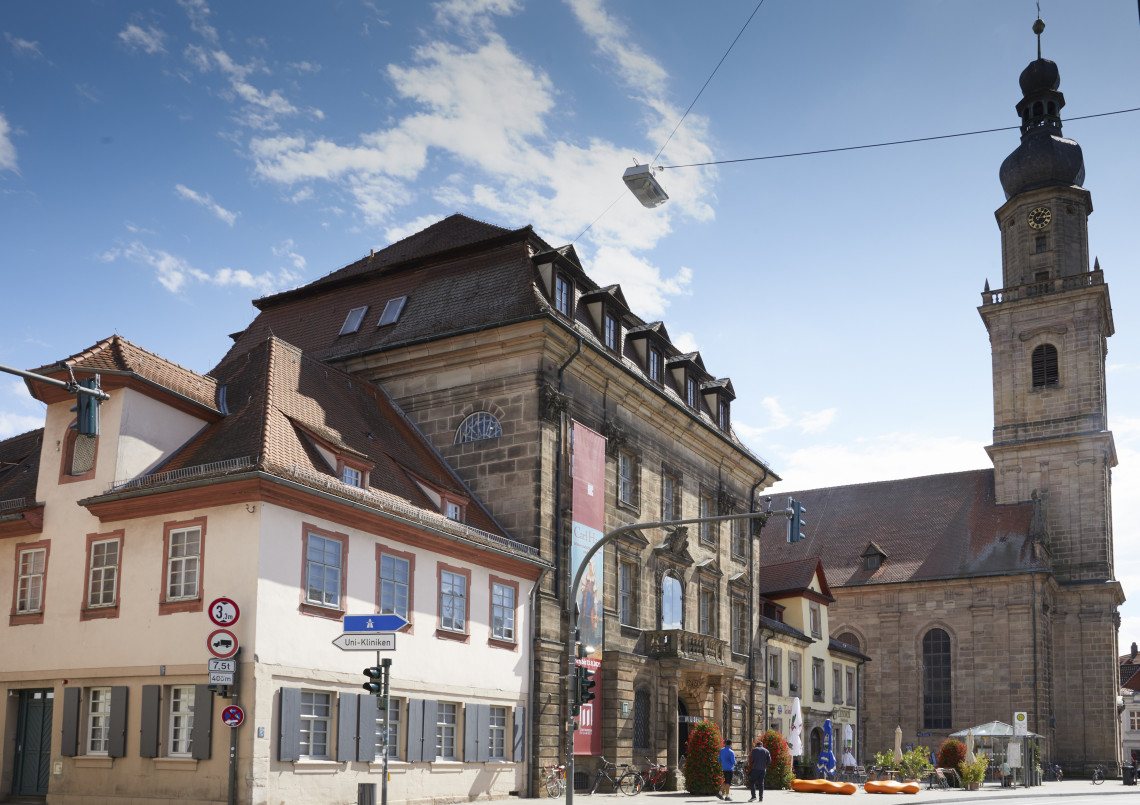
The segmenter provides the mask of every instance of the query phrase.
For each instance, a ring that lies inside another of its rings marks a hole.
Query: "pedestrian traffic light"
[[[363,689],[373,694],[380,695],[383,693],[385,668],[375,666],[364,669],[363,674],[370,680],[362,685]]]
[[[595,699],[595,695],[592,691],[596,684],[593,678],[595,672],[585,666],[578,666],[579,680],[579,701],[582,706]]]
[[[76,405],[69,410],[76,413],[76,422],[69,426],[78,430],[78,434],[86,436],[99,436],[99,408],[101,400],[91,395],[77,392]],[[93,377],[86,380],[79,381],[75,384],[86,388],[99,390],[98,377]]]
[[[800,502],[790,498],[791,516],[788,523],[788,542],[796,542],[807,538],[802,529],[806,525],[806,521],[803,516],[807,510]]]

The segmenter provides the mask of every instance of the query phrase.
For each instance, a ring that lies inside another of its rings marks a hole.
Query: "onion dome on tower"
[[[1040,37],[1045,27],[1043,20],[1037,19],[1032,29],[1038,35],[1038,58],[1026,67],[1019,79],[1023,97],[1016,107],[1021,120],[1021,143],[1003,162],[999,175],[1007,199],[1027,190],[1053,185],[1082,186],[1085,174],[1082,150],[1077,142],[1063,137],[1060,111],[1065,103],[1063,94],[1058,91],[1060,80],[1058,68],[1054,62],[1041,57]]]

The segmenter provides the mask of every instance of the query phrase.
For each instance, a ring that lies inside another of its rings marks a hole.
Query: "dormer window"
[[[341,472],[341,479],[346,485],[357,487],[362,487],[363,475],[361,471],[353,467],[345,466]]]
[[[407,300],[407,296],[402,296],[391,299],[387,302],[378,322],[378,327],[390,325],[396,323],[403,310]]]
[[[874,571],[879,569],[882,564],[882,556],[878,554],[864,556],[864,571]]]
[[[656,347],[651,345],[648,349],[647,366],[647,372],[650,380],[655,383],[660,385],[663,381],[663,356],[661,350]]]
[[[555,277],[555,286],[554,293],[556,309],[564,315],[570,316],[571,288],[569,281],[562,274]]]
[[[685,399],[688,406],[695,409],[697,408],[697,384],[696,379],[691,376],[687,376],[685,381],[686,395]]]
[[[368,310],[368,306],[362,306],[350,310],[347,315],[338,335],[344,335],[357,332]]]
[[[604,329],[603,336],[606,347],[613,351],[618,351],[618,346],[619,336],[617,319],[611,314],[607,313],[604,317]]]
[[[728,432],[730,423],[729,412],[729,404],[727,400],[721,399],[718,403],[717,411],[718,411],[717,417],[718,427],[723,431]]]

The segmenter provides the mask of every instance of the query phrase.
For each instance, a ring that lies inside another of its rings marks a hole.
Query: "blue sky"
[[[989,343],[976,309],[984,282],[1001,285],[998,166],[1019,140],[1015,130],[899,146],[661,172],[671,200],[656,210],[643,209],[622,187],[620,173],[635,160],[665,166],[808,151],[1015,126],[1019,73],[1036,55],[1033,0],[765,1],[672,139],[669,135],[755,7],[755,1],[624,0],[280,3],[74,2],[66,6],[10,0],[0,21],[0,237],[6,305],[0,362],[26,369],[61,359],[114,332],[197,371],[208,371],[255,314],[250,299],[313,280],[455,211],[511,228],[531,224],[551,244],[574,243],[597,282],[620,282],[636,313],[664,320],[680,347],[699,349],[710,372],[734,381],[736,428],[794,489],[984,467],[993,419]],[[1140,558],[1130,556],[1140,518],[1135,491],[1140,480],[1140,292],[1134,244],[1140,112],[1066,122],[1064,132],[1082,144],[1094,206],[1089,241],[1111,287],[1118,333],[1109,342],[1109,416],[1121,463],[1113,475],[1118,577],[1126,587],[1122,645],[1140,638]],[[1043,54],[1060,65],[1065,119],[1140,107],[1140,25],[1134,0],[1042,0]],[[0,379],[0,438],[42,425],[42,411],[15,378]]]

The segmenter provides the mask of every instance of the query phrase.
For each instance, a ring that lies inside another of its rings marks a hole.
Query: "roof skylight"
[[[338,335],[343,335],[357,332],[361,324],[368,309],[368,305],[350,310]]]

